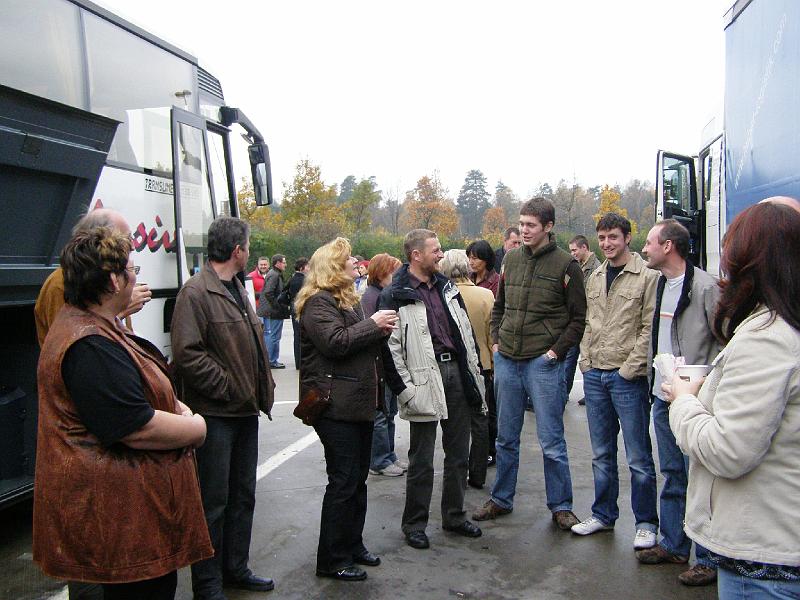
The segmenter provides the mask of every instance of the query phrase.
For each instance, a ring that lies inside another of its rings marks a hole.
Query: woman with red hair
[[[692,539],[707,548],[718,567],[719,598],[800,598],[800,524],[796,507],[800,494],[800,276],[800,265],[796,252],[800,245],[800,214],[785,204],[766,202],[749,207],[734,220],[724,239],[722,262],[725,277],[720,283],[722,292],[714,325],[717,334],[728,344],[712,363],[712,369],[702,383],[678,380],[662,387],[672,400],[669,417],[678,444],[690,460],[685,530]]]

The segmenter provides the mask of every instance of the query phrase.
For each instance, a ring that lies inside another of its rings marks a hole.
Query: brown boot
[[[698,564],[697,564],[692,567],[678,576],[679,581],[683,584],[689,586],[704,586],[716,582],[717,578],[717,570],[712,568]]]
[[[496,504],[490,499],[479,509],[473,513],[472,518],[476,521],[482,521],[495,519],[496,517],[506,515],[512,512],[513,509],[509,509],[503,508]]]
[[[665,563],[684,564],[688,562],[688,556],[673,554],[669,552],[658,544],[650,548],[642,549],[635,552],[636,557],[638,561],[644,564],[658,564]]]
[[[572,527],[580,522],[580,521],[572,511],[568,510],[562,510],[552,513],[552,521],[557,525],[560,530],[566,531],[570,531]]]

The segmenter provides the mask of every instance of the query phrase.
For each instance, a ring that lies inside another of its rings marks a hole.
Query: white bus
[[[132,319],[133,328],[170,356],[169,328],[175,297],[183,282],[204,263],[208,225],[217,215],[238,215],[231,126],[249,142],[237,148],[248,157],[258,205],[272,203],[269,151],[262,135],[240,110],[226,106],[220,82],[200,66],[196,58],[87,0],[1,0],[0,5],[0,200],[3,216],[0,220],[0,429],[0,505],[25,496],[30,490],[34,466],[36,405],[35,371],[37,354],[32,308],[41,284],[57,265],[58,255],[79,215],[89,207],[102,206],[119,210],[131,225],[140,280],[149,284],[154,299]]]

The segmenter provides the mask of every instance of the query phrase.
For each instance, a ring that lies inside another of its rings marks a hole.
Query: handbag
[[[310,388],[300,399],[292,414],[298,418],[306,425],[313,426],[317,420],[330,405],[329,395],[323,397],[318,388]]]

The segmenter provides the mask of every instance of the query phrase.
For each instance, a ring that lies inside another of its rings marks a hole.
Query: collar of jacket
[[[637,252],[631,252],[631,258],[627,263],[622,270],[622,272],[628,272],[637,274],[641,272],[646,268],[646,263]],[[608,261],[606,258],[602,263],[595,271],[599,275],[605,275],[607,271]]]
[[[691,292],[695,271],[695,267],[687,262],[682,285],[681,292],[675,313],[672,319],[675,319],[684,311],[691,301]],[[667,280],[663,273],[659,278],[657,286],[656,304],[654,314],[654,321],[659,314],[665,286]]]
[[[394,299],[399,300],[421,300],[418,293],[411,285],[409,277],[409,266],[406,262],[397,272],[394,276],[391,286],[391,293]],[[435,286],[445,298],[451,290],[451,288],[457,289],[451,281],[440,273],[436,272],[432,277]]]
[[[552,233],[548,233],[548,243],[542,247],[534,251],[530,247],[523,244],[521,249],[527,259],[533,259],[555,250],[557,246],[556,241],[556,236]]]
[[[209,293],[215,293],[224,296],[232,302],[236,302],[228,290],[221,281],[218,275],[208,261],[201,272],[201,278],[206,288]],[[236,282],[236,288],[244,301],[246,306],[248,301],[243,288],[236,275],[232,280]]]

